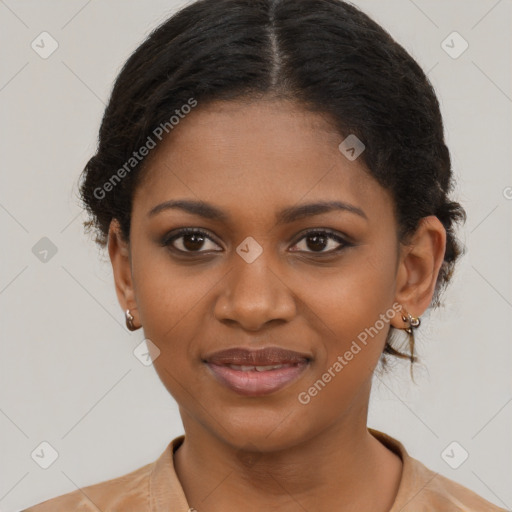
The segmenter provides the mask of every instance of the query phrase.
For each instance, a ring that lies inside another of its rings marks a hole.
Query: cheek
[[[200,351],[201,335],[204,339],[205,326],[203,322],[206,315],[208,293],[218,280],[205,271],[201,277],[193,276],[172,266],[169,261],[154,259],[143,265],[134,264],[134,279],[136,283],[137,305],[145,337],[157,346],[159,351],[158,355],[153,361],[154,368],[165,387],[178,403],[183,404],[199,399],[194,391],[191,395],[191,390],[201,388],[195,363],[197,355]]]
[[[158,248],[150,250],[141,250],[133,255],[133,274],[136,290],[137,305],[141,322],[148,338],[153,338],[160,344],[165,346],[172,343],[182,335],[186,337],[188,328],[199,327],[202,315],[197,313],[204,308],[208,300],[209,293],[222,278],[222,274],[214,271],[205,271],[205,266],[180,266],[172,261],[165,249]]]
[[[307,290],[308,304],[314,314],[309,313],[309,322],[318,334],[317,356],[310,384],[322,380],[317,386],[318,403],[350,397],[371,375],[381,355],[389,329],[390,320],[396,313],[392,307],[394,294],[394,259],[383,251],[379,253],[360,250],[352,261],[347,265],[321,280],[317,280],[315,286],[310,281]]]
[[[136,289],[137,306],[145,337],[157,346],[159,351],[158,357],[153,362],[154,367],[164,385],[177,401],[187,401],[187,392],[182,396],[184,388],[188,390],[197,385],[193,383],[197,376],[197,357],[201,350],[201,346],[208,328],[205,323],[208,313],[208,301],[212,291],[222,278],[222,274],[215,272],[206,272],[198,267],[179,268],[164,256],[152,254],[141,253],[133,257],[133,272]]]
[[[335,270],[321,277],[316,276],[309,279],[304,284],[303,297],[307,297],[306,302],[323,322],[325,331],[331,331],[331,335],[346,342],[348,338],[356,337],[359,332],[374,324],[381,314],[391,307],[395,291],[394,282],[394,260],[392,256],[378,251],[372,250],[368,247],[358,249],[345,263]]]

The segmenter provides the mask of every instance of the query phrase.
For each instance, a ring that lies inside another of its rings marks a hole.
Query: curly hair
[[[454,233],[454,224],[467,218],[462,206],[448,197],[454,187],[449,150],[445,143],[442,117],[434,88],[414,58],[378,24],[353,5],[341,0],[198,0],[177,12],[152,31],[126,62],[117,77],[101,123],[97,153],[88,161],[81,175],[80,198],[91,219],[85,222],[86,231],[95,231],[97,243],[103,248],[107,245],[110,222],[115,218],[119,221],[122,238],[129,240],[132,199],[144,173],[146,158],[141,158],[136,150],[145,146],[157,127],[162,126],[170,133],[169,117],[194,101],[200,105],[216,100],[255,99],[270,97],[298,102],[306,109],[326,114],[343,137],[354,133],[367,147],[361,156],[370,173],[393,196],[400,240],[405,241],[416,229],[421,218],[436,215],[446,229],[447,239],[444,260],[439,273],[433,300],[434,307],[439,305],[439,295],[450,279],[456,261],[463,250]],[[392,326],[382,355],[385,366],[387,354],[415,362],[413,337],[408,355],[392,347]]]

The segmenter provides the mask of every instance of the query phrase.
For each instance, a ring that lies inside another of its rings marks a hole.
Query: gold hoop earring
[[[407,316],[406,316],[402,314],[402,319],[403,321],[408,323],[407,327],[403,328],[404,330],[410,334],[413,334],[413,328],[417,328],[420,326],[421,322],[420,318],[412,316],[410,313],[407,313]]]
[[[128,308],[125,312],[125,319],[127,328],[131,331],[134,331],[138,329],[140,327],[136,327],[133,322],[134,320],[134,318],[129,309]]]

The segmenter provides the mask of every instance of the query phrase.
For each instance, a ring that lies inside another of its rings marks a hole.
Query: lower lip
[[[209,363],[207,365],[217,379],[229,388],[240,394],[248,396],[259,396],[269,394],[281,389],[297,379],[304,372],[308,365],[308,361],[294,365],[272,370],[262,371],[251,370],[247,371],[236,370],[228,366]]]

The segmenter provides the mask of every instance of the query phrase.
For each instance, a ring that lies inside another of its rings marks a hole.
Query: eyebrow
[[[300,219],[333,211],[346,211],[357,215],[368,220],[368,218],[364,211],[356,206],[340,201],[321,201],[312,203],[289,207],[282,210],[276,215],[276,224],[286,224]],[[200,216],[208,219],[227,223],[230,217],[224,212],[218,208],[208,203],[202,201],[188,200],[168,200],[154,207],[148,212],[147,216],[152,217],[161,212],[171,209],[179,209],[194,215]]]

